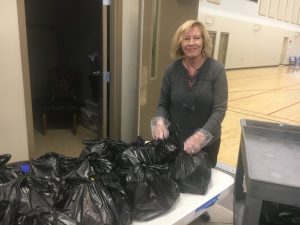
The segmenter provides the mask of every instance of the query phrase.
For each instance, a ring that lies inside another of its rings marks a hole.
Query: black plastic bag
[[[77,179],[75,185],[71,185],[67,193],[65,193],[65,197],[56,207],[61,211],[78,222],[79,224],[84,225],[97,224],[102,225],[112,225],[117,224],[117,216],[116,211],[112,198],[99,181],[86,180],[82,179],[83,180]]]
[[[175,153],[178,153],[174,162],[175,163],[170,163],[172,174],[171,176],[178,184],[181,193],[188,193],[199,194],[204,195],[207,191],[207,189],[211,179],[211,166],[206,158],[206,153],[201,151],[198,154],[192,155],[187,154],[184,150],[184,145],[181,134],[180,128],[176,123],[172,128],[170,133],[170,137],[172,145],[177,146]]]
[[[85,157],[85,161],[87,161],[89,162],[89,166],[93,169],[93,173],[96,174],[98,175],[96,176],[104,176],[112,172],[113,166],[112,162],[104,157],[104,156],[97,154],[99,153],[94,152],[87,155]]]
[[[86,177],[92,179],[100,180],[103,185],[107,190],[110,194],[113,199],[114,204],[117,212],[117,224],[122,225],[127,225],[131,224],[132,220],[132,206],[130,201],[128,197],[117,173],[112,170],[112,163],[101,155],[95,152],[85,156],[85,161],[84,161],[87,166],[82,170],[90,171]]]
[[[110,194],[107,190],[102,184],[101,180],[98,179],[95,173],[88,160],[84,160],[79,168],[73,171],[68,174],[65,178],[66,180],[66,184],[62,193],[63,197],[61,201],[56,204],[55,207],[64,213],[78,222],[79,224],[84,225],[98,224],[101,225],[117,225],[117,211],[113,199]]]
[[[42,208],[38,207],[38,208],[32,210],[32,211],[25,214],[19,217],[17,223],[16,221],[15,225],[77,225],[76,221],[73,220],[61,212],[60,212],[56,210],[52,210],[49,208]]]
[[[16,207],[16,203],[15,202],[11,202],[7,200],[0,200],[0,225],[10,225],[14,224],[15,214]]]
[[[30,161],[25,163],[21,163],[17,166],[20,168],[21,174],[18,178],[18,179],[21,183],[19,188],[24,187],[28,187],[28,188],[36,191],[37,192],[52,206],[54,205],[56,201],[59,201],[59,195],[60,197],[59,191],[60,193],[61,186],[63,186],[63,180],[54,176],[53,177],[49,176],[47,176],[47,172],[45,169],[45,174],[42,173],[43,170],[38,170],[36,169],[38,175],[35,174],[35,171],[33,174],[31,168],[35,168],[35,166],[31,164],[32,162]],[[43,165],[49,165],[45,163],[44,163]],[[38,164],[41,165],[43,164]]]
[[[91,155],[98,155],[98,158],[106,159],[111,162],[112,168],[114,170],[118,170],[122,165],[122,155],[124,151],[130,147],[143,145],[146,142],[140,137],[138,137],[137,140],[131,143],[126,143],[122,141],[118,141],[107,138],[98,139],[94,138],[87,138],[83,140],[83,144],[85,144],[85,147],[81,153],[79,158],[82,160]]]
[[[160,142],[157,147],[157,151],[159,154],[163,162],[167,162],[172,165],[173,165],[179,153],[183,151],[183,143],[180,129],[178,124],[172,122],[169,131],[170,129],[169,137]]]
[[[206,192],[211,179],[211,168],[205,157],[205,152],[200,152],[196,155],[190,155],[182,151],[177,157],[174,166],[172,170],[172,176],[174,180],[179,184],[180,192],[185,193],[190,193],[204,195]]]
[[[112,197],[117,211],[117,217],[118,225],[129,225],[132,223],[133,217],[133,208],[130,200],[117,174],[113,173],[109,173],[104,176],[103,175],[98,178],[101,179],[103,185],[108,191]]]
[[[3,154],[5,155],[0,155],[0,166],[4,166],[6,164],[8,164],[6,163],[10,160],[11,156],[10,154]]]
[[[91,177],[95,178],[96,174],[93,168],[88,160],[83,160],[85,161],[82,161],[80,165],[79,165],[71,171],[65,176],[63,178],[66,182],[67,185],[69,180],[70,181],[73,183],[78,179],[79,181],[86,180],[90,180]]]
[[[147,165],[157,165],[161,164],[160,161],[160,154],[156,154],[156,144],[154,144],[158,142],[153,141],[152,142],[144,143],[140,143],[136,145],[132,145],[126,149],[123,153],[120,161],[118,164],[117,172],[120,178],[123,185],[126,186],[126,177],[135,165],[144,163]]]
[[[155,146],[156,152],[156,156],[159,162],[166,163],[173,164],[177,157],[180,151],[180,149],[176,141],[173,137],[170,136],[168,139],[163,140],[159,140],[151,141]]]
[[[66,215],[61,212],[52,209],[52,208],[46,199],[40,193],[33,189],[33,185],[37,185],[38,183],[34,181],[34,182],[30,184],[27,179],[23,179],[24,184],[21,183],[21,189],[20,200],[18,204],[18,210],[16,216],[17,218],[14,225],[33,225],[31,224],[38,225],[76,225],[76,221],[72,219]]]
[[[34,224],[39,225],[76,225],[75,221],[66,216],[59,212],[55,212],[52,208],[48,202],[43,196],[47,192],[49,192],[50,187],[41,182],[37,177],[26,176],[22,176],[15,179],[0,186],[0,190],[1,208],[0,214],[3,218],[1,225],[10,225],[14,224],[17,225],[30,225]]]
[[[293,206],[276,203],[272,202],[264,201],[262,205],[261,213],[260,218],[260,225],[300,225],[300,207]]]
[[[61,212],[52,209],[52,208],[48,203],[42,196],[41,194],[25,186],[21,187],[21,194],[20,201],[18,205],[17,219],[14,225],[73,225],[77,225],[76,221],[72,219],[66,215]]]
[[[55,205],[55,203],[59,201],[60,199],[60,194],[62,187],[64,184],[64,182],[60,180],[57,180],[53,178],[49,177],[45,177],[29,176],[27,179],[28,184],[27,185],[33,190],[34,190],[40,194],[42,198],[46,200],[47,202],[51,207]]]
[[[170,210],[170,209],[178,198],[180,194],[179,189],[177,185],[167,174],[168,169],[167,165],[148,165],[145,163],[139,163],[132,167],[126,178],[126,190],[130,199],[132,200],[133,206],[134,219],[144,221],[150,220],[159,216]]]
[[[3,183],[5,183],[11,180],[16,178],[18,173],[12,168],[8,166],[6,166],[7,162],[10,160],[11,156],[10,154],[3,154],[5,155],[0,155],[0,184]]]
[[[161,158],[160,151],[157,147],[159,142],[152,141],[147,143],[140,143],[136,145],[133,145],[123,152],[122,157],[123,162],[121,168],[122,173],[120,173],[121,177],[125,176],[124,186],[128,195],[131,200],[133,205],[134,219],[145,221],[152,219],[161,215],[169,210],[173,205],[179,196],[180,194],[177,184],[169,177],[169,168],[167,163],[162,163]]]
[[[100,155],[101,155],[101,157],[109,160],[112,162],[121,155],[124,150],[128,148],[128,144],[122,141],[118,141],[107,138],[98,139],[94,138],[86,138],[82,141],[85,146],[85,147],[82,151],[79,157],[80,159],[84,160],[86,156],[92,153],[96,153]]]
[[[156,142],[150,142],[140,145],[133,145],[131,146],[123,152],[122,157],[122,162],[120,166],[121,167],[126,168],[134,166],[137,164],[141,163],[145,163],[151,165],[158,164],[162,164],[161,162],[161,158],[159,154],[158,155],[156,149],[157,145]]]
[[[60,178],[64,176],[77,167],[81,164],[81,161],[76,158],[68,157],[54,152],[50,152],[45,154],[34,160],[30,161],[30,165],[31,169],[30,174],[36,176],[45,176],[55,178]]]
[[[1,201],[7,201],[11,203],[9,204],[13,204],[15,202],[19,202],[20,198],[20,184],[24,178],[17,178],[15,179],[10,181],[4,184],[0,185],[0,197]]]
[[[48,178],[39,177],[29,176],[19,177],[19,188],[16,192],[20,191],[18,202],[18,224],[25,224],[25,221],[37,220],[37,221],[41,220],[42,222],[45,216],[45,221],[49,220],[49,221],[58,219],[56,217],[60,215],[57,213],[53,214],[52,210],[53,204],[59,199],[56,199],[58,195],[57,187],[56,183],[51,182]],[[73,225],[74,221],[73,220],[69,219],[72,223]],[[45,224],[56,224],[51,222]],[[67,216],[61,215],[65,217]],[[29,222],[26,224],[30,224]]]

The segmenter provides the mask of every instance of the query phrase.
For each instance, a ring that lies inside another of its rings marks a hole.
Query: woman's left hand
[[[185,140],[184,145],[184,151],[189,154],[195,154],[197,153],[212,140],[212,135],[208,132],[202,129],[199,130],[195,132],[195,133]]]
[[[204,136],[201,132],[196,132],[188,138],[186,140],[184,143],[184,151],[189,154],[193,154],[198,153],[201,149],[201,143],[204,142],[205,138],[205,134]]]

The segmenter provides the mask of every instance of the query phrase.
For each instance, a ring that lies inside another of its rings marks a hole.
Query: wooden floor
[[[47,129],[47,134],[45,137],[39,130],[35,130],[35,150],[31,158],[36,158],[46,153],[51,152],[55,152],[71,157],[78,157],[82,151],[85,146],[83,145],[82,140],[87,137],[92,138],[97,137],[96,133],[80,125],[77,128],[77,134],[74,136],[71,129]]]
[[[229,87],[229,95],[228,110],[222,125],[222,141],[218,161],[231,167],[236,167],[240,138],[240,119],[247,119],[285,123],[295,125],[300,125],[300,67],[296,66],[280,66],[278,67],[269,67],[249,69],[228,70],[227,75]]]

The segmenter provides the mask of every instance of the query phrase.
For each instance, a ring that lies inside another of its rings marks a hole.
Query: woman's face
[[[200,29],[196,26],[193,27],[185,32],[181,43],[181,47],[185,57],[188,58],[196,58],[200,56],[202,56],[203,42],[202,34]]]

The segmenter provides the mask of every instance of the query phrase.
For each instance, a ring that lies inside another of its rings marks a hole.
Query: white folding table
[[[139,221],[133,221],[132,225],[183,225],[188,224],[194,220],[207,210],[210,207],[220,200],[227,196],[232,192],[234,180],[233,177],[227,174],[216,169],[212,169],[212,174],[211,181],[208,188],[207,193],[204,195],[189,194],[185,193],[181,193],[179,199],[175,203],[173,207],[166,213],[161,216],[151,220],[143,222]]]

